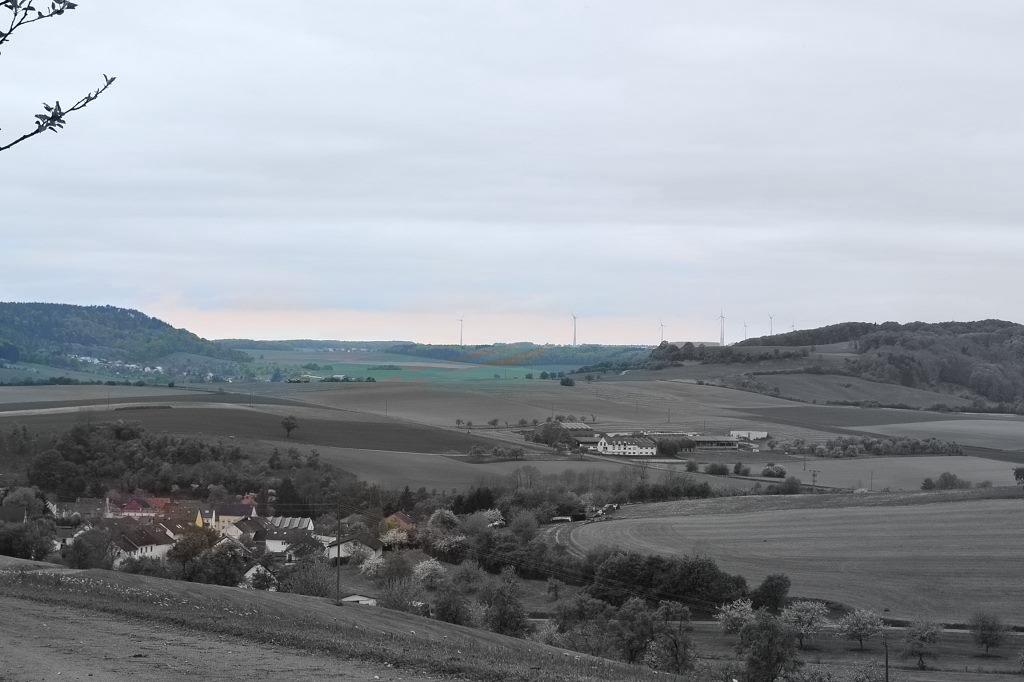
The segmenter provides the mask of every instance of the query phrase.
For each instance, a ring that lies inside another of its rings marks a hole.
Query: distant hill
[[[247,354],[221,346],[138,311],[110,306],[82,306],[62,304],[0,302],[0,360],[55,364],[70,355],[86,356],[128,362],[154,362],[169,355],[181,353],[233,362],[249,361]]]
[[[501,343],[482,345],[435,345],[408,343],[395,344],[386,350],[391,353],[449,361],[498,366],[578,365],[604,362],[632,362],[646,358],[650,347],[638,346],[611,346],[591,344],[573,346],[563,345],[541,345],[525,342],[515,343]]]
[[[749,340],[746,345],[806,345],[849,341],[855,357],[846,359],[845,369],[849,374],[872,380],[919,388],[964,388],[995,403],[1024,403],[1024,325],[1000,320],[983,320],[971,322],[915,323],[901,324],[890,322],[878,325],[850,323]]]
[[[278,351],[305,351],[320,352],[357,349],[378,352],[383,352],[395,345],[408,342],[395,340],[389,341],[359,341],[303,339],[283,340],[225,339],[218,339],[213,342],[224,348],[241,350]]]

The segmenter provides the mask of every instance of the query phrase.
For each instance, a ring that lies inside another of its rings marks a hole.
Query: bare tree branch
[[[77,8],[77,3],[70,0],[50,0],[48,5],[40,4],[44,9],[39,11],[36,7],[40,0],[0,0],[0,10],[5,10],[10,13],[10,22],[0,21],[0,26],[7,25],[7,30],[0,30],[0,46],[4,45],[15,31],[28,24],[61,15]],[[85,108],[88,104],[96,99],[114,83],[116,77],[103,74],[104,84],[99,88],[86,94],[71,106],[64,109],[58,100],[52,105],[43,102],[44,113],[36,114],[35,129],[18,137],[6,144],[0,144],[0,151],[6,150],[46,130],[56,132],[66,125],[66,116],[72,112]]]

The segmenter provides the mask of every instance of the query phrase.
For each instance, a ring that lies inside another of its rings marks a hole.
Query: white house
[[[272,583],[267,589],[267,591],[277,591],[277,581],[276,576],[260,564],[255,564],[245,572],[238,586],[247,589],[253,589],[253,581],[257,574],[264,574],[270,577]]]
[[[150,558],[165,559],[174,542],[166,533],[158,529],[145,526],[130,518],[108,520],[103,526],[110,534],[115,550],[115,569],[128,558]]]
[[[602,434],[597,444],[597,450],[603,454],[623,456],[652,457],[656,455],[657,447],[655,441],[645,436],[615,435]]]
[[[332,539],[325,547],[325,557],[329,559],[350,559],[357,551],[364,551],[373,556],[378,556],[382,553],[383,545],[379,540],[370,536],[344,536],[338,539]]]

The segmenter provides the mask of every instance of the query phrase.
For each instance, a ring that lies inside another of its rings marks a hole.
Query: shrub
[[[750,467],[742,465],[742,462],[736,462],[733,467],[733,474],[743,476],[748,476],[750,473]]]
[[[429,590],[437,589],[445,579],[446,573],[445,569],[438,560],[432,558],[417,563],[413,569],[413,578],[419,582],[423,587]]]
[[[560,381],[560,385],[570,387],[575,386],[575,380],[569,377],[563,377]]]
[[[298,563],[282,575],[279,586],[279,591],[321,597],[328,597],[334,594],[336,582],[335,571],[325,561],[315,560],[306,560]]]
[[[381,596],[378,603],[381,607],[412,613],[422,613],[422,595],[419,585],[413,578],[405,578],[394,578],[386,580],[381,586]]]
[[[754,609],[764,608],[776,612],[781,609],[786,600],[791,583],[790,579],[784,574],[772,574],[765,577],[760,586],[751,593],[751,597]]]
[[[697,462],[693,460],[687,460],[685,464],[685,470],[690,473],[695,473],[699,470]]]
[[[729,468],[726,464],[720,463],[712,463],[705,466],[705,473],[718,476],[724,476],[729,474]]]
[[[787,473],[785,468],[780,465],[770,463],[762,469],[761,475],[764,477],[777,478],[785,478]]]

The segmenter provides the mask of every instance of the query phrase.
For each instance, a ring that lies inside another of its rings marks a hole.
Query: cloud
[[[320,3],[284,15],[269,1],[235,6],[187,1],[143,10],[127,0],[105,0],[19,34],[0,58],[0,135],[29,123],[40,100],[82,92],[105,71],[121,77],[108,95],[72,119],[67,130],[0,154],[0,238],[5,246],[4,298],[163,307],[179,323],[226,335],[275,335],[274,319],[298,336],[441,338],[458,315],[498,316],[490,328],[511,338],[554,339],[571,310],[601,322],[604,340],[647,338],[664,318],[683,336],[716,338],[718,311],[725,306],[733,339],[744,318],[766,321],[768,311],[805,327],[847,319],[1024,318],[1024,304],[992,292],[1011,289],[1022,242],[1015,231],[1024,216],[1024,130],[1020,121],[1023,46],[1017,38],[1024,6],[996,1],[965,11],[961,3],[788,3],[534,2],[500,6],[378,2]]]

